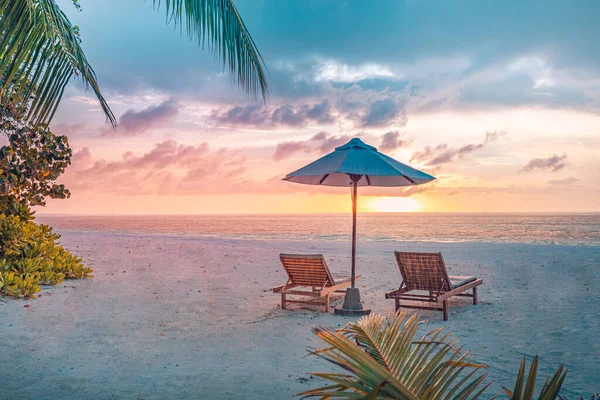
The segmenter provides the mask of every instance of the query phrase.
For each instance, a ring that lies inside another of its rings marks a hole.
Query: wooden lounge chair
[[[341,295],[350,284],[350,275],[332,274],[329,269],[322,254],[309,255],[289,254],[280,254],[280,260],[288,276],[288,281],[284,284],[273,288],[273,293],[281,293],[281,308],[286,309],[287,303],[294,303],[317,304],[324,303],[324,311],[329,313],[330,305],[330,300],[332,296]],[[293,300],[287,299],[287,295],[296,295],[311,298],[302,300]]]
[[[448,320],[448,306],[447,302],[450,297],[456,296],[471,297],[474,305],[478,303],[477,296],[477,287],[483,283],[482,279],[470,276],[449,276],[441,253],[394,252],[403,280],[399,289],[385,293],[385,299],[394,299],[396,311],[401,307],[423,309],[437,309],[443,311],[444,321]],[[414,291],[428,292],[428,294],[410,293]],[[469,289],[472,293],[466,293]]]

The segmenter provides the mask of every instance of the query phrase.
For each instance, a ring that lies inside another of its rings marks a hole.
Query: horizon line
[[[83,217],[88,216],[92,217],[105,216],[178,216],[298,216],[321,215],[351,215],[347,212],[300,212],[246,213],[227,212],[201,213],[42,213],[36,212],[34,216],[70,216]],[[359,216],[367,214],[374,215],[395,215],[418,214],[436,214],[440,215],[447,214],[480,215],[577,215],[591,215],[600,214],[600,210],[596,211],[488,211],[409,211],[387,212],[373,212],[365,211],[357,213]]]

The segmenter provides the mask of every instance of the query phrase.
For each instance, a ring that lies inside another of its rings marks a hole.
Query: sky
[[[67,135],[74,152],[72,164],[61,179],[73,193],[69,200],[53,200],[37,213],[109,214],[283,213],[346,212],[351,209],[349,189],[300,185],[281,181],[285,175],[326,154],[356,136],[398,160],[437,177],[432,183],[408,188],[360,188],[359,209],[364,212],[600,212],[600,53],[597,40],[600,35],[600,3],[596,1],[460,1],[382,0],[378,2],[351,0],[236,0],[236,4],[268,67],[269,96],[266,102],[253,102],[234,84],[211,54],[198,48],[165,22],[164,10],[153,11],[151,0],[81,0],[82,11],[77,11],[68,0],[58,1],[74,23],[80,26],[84,50],[98,76],[99,84],[120,123],[115,132],[109,127],[93,95],[79,82],[70,84],[51,127],[56,134]]]

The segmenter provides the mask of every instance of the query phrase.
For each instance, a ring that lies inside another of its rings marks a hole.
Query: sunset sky
[[[270,95],[266,103],[249,101],[207,51],[202,51],[165,23],[164,11],[153,12],[150,0],[82,0],[80,13],[66,0],[59,4],[81,29],[84,50],[96,71],[101,87],[120,122],[116,132],[107,124],[93,96],[78,83],[71,83],[52,126],[55,133],[68,135],[74,151],[73,163],[62,180],[73,193],[69,200],[52,201],[37,213],[122,214],[344,212],[350,210],[349,190],[286,183],[281,178],[356,136],[396,159],[438,177],[432,184],[408,188],[360,188],[362,211],[497,212],[600,211],[600,100],[599,1],[533,1],[523,2],[384,0],[379,2],[330,0],[239,0],[235,1],[267,64]]]

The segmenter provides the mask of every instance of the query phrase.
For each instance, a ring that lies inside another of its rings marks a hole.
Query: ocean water
[[[363,213],[358,216],[358,236],[361,241],[417,241],[440,242],[481,242],[555,244],[590,246],[600,246],[600,213],[584,214],[518,214],[408,213]],[[44,215],[38,216],[37,221],[53,226],[59,231],[82,231],[145,234],[161,234],[234,238],[302,240],[349,240],[351,232],[351,216],[344,214],[324,214],[304,215],[208,215],[96,216]]]

